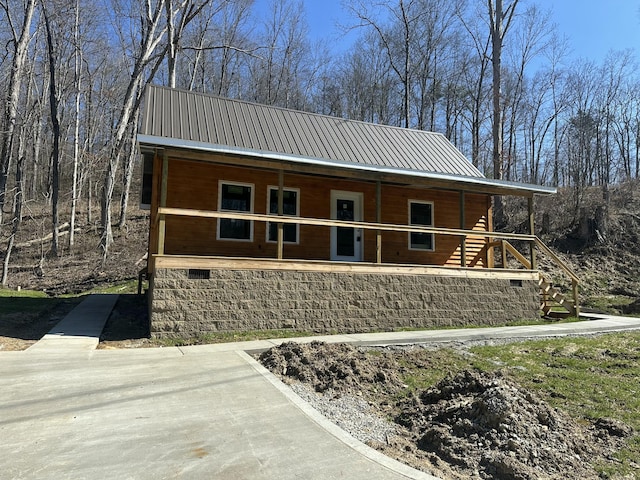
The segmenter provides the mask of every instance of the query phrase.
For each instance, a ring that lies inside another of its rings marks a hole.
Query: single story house
[[[555,193],[553,188],[487,179],[441,134],[360,122],[149,85],[146,96],[142,123],[137,139],[143,159],[143,204],[151,210],[148,265],[151,330],[153,336],[192,335],[205,332],[268,329],[302,329],[320,332],[361,332],[393,328],[490,324],[509,320],[539,317],[541,279],[536,267],[535,250],[540,243],[533,234],[533,195]],[[511,195],[529,198],[530,235],[508,235],[492,232],[492,196]],[[521,261],[523,269],[504,268],[508,251]],[[530,246],[524,255],[515,250],[508,239]]]

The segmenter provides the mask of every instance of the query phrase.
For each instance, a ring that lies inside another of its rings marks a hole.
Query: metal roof
[[[297,162],[304,164],[312,163],[347,168],[423,177],[432,175],[440,180],[449,179],[456,183],[473,183],[485,186],[494,186],[501,190],[541,193],[553,193],[556,189],[486,179],[443,134],[374,124],[263,105],[163,87],[150,85],[147,89],[142,122],[138,137],[139,144],[177,147],[224,153],[232,153]]]

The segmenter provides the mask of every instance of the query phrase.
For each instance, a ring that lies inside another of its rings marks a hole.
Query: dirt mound
[[[595,446],[592,434],[566,416],[555,410],[532,394],[522,389],[499,374],[464,371],[453,377],[446,378],[430,389],[403,404],[396,420],[410,431],[418,447],[437,456],[466,474],[489,478],[521,480],[535,478],[599,478],[589,464],[602,449]]]
[[[383,443],[371,445],[388,455],[412,466],[443,478],[472,478],[513,480],[561,478],[571,480],[600,478],[592,466],[607,459],[622,446],[622,440],[633,433],[630,427],[616,420],[600,419],[587,429],[501,374],[466,371],[444,379],[429,389],[407,397],[401,375],[410,356],[398,351],[377,349],[372,351],[343,344],[328,345],[321,342],[307,344],[286,343],[261,354],[260,362],[287,382],[303,382],[326,395],[363,396],[381,417],[394,418],[397,434]],[[419,368],[429,368],[421,363]]]
[[[378,362],[371,362],[371,357],[354,347],[347,344],[341,344],[329,345],[322,342],[314,341],[308,344],[301,344],[288,342],[264,352],[260,357],[260,362],[271,371],[279,375],[284,379],[292,379],[312,385],[316,392],[334,391],[339,393],[352,392],[361,392],[376,387],[389,392],[398,391],[404,387],[398,376],[396,366],[392,359],[385,355],[380,357]]]

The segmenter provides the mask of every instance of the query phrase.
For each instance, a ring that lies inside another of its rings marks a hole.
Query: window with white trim
[[[219,211],[246,213],[253,213],[253,199],[254,185],[237,183],[224,181],[219,181],[219,200],[218,205]],[[253,241],[253,222],[249,220],[220,218],[218,221],[218,227],[217,238],[220,240],[232,240]]]
[[[283,188],[283,215],[290,216],[298,216],[299,208],[299,189]],[[288,243],[297,244],[299,240],[299,224],[283,224],[283,242]],[[279,187],[268,186],[268,201],[267,210],[270,215],[278,215],[278,197]],[[267,227],[267,242],[277,242],[277,223],[272,222],[268,222]]]
[[[428,227],[433,227],[433,202],[429,202],[413,200],[409,200],[409,225],[423,226]],[[414,232],[409,232],[409,249],[413,250],[434,251],[434,234],[430,233]]]

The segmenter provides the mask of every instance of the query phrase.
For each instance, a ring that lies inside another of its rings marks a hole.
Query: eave
[[[174,150],[186,158],[207,161],[207,156],[213,154],[230,158],[227,163],[242,166],[251,164],[259,167],[277,169],[300,173],[323,174],[365,180],[404,184],[494,195],[506,195],[530,197],[536,194],[547,195],[556,193],[556,188],[544,186],[484,178],[405,169],[315,158],[311,158],[274,152],[241,148],[166,137],[138,134],[137,139],[141,151],[158,149],[167,150]]]

